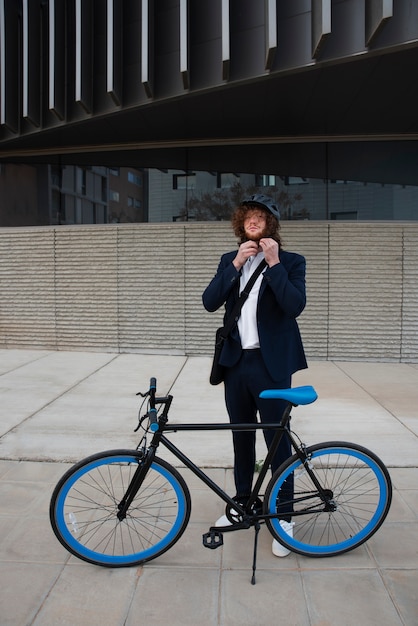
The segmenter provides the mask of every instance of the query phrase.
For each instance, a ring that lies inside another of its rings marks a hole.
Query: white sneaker
[[[290,554],[290,550],[284,546],[275,539],[273,539],[272,546],[272,551],[274,556],[281,557],[285,557]],[[280,520],[280,524],[285,532],[291,537],[293,538],[293,530],[294,522],[287,522],[284,520]]]
[[[229,526],[232,525],[232,524],[225,514],[224,514],[215,522],[214,526],[217,527]]]

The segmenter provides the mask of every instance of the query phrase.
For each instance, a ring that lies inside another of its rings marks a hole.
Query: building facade
[[[66,164],[167,169],[228,173],[233,172],[321,180],[407,185],[417,186],[417,96],[411,87],[418,59],[418,3],[410,0],[169,0],[0,0],[0,162]]]
[[[311,355],[320,358],[369,358],[413,360],[417,358],[416,230],[418,211],[418,95],[413,87],[418,58],[418,2],[409,0],[123,0],[0,0],[0,185],[1,249],[4,259],[2,279],[8,297],[0,304],[3,346],[38,344],[41,337],[59,348],[83,344],[103,350],[104,343],[96,340],[100,319],[113,349],[173,350],[186,353],[207,352],[212,341],[212,326],[202,327],[198,293],[213,271],[222,246],[235,244],[227,234],[228,225],[216,223],[226,219],[239,195],[252,188],[267,190],[279,200],[290,246],[308,257],[311,302],[302,323]],[[35,294],[32,279],[27,285],[25,272],[34,267],[34,257],[43,271],[37,274],[46,281]],[[133,322],[141,329],[157,323],[158,347],[149,329],[138,342],[129,330]],[[117,298],[133,289],[140,300],[125,309]],[[159,300],[152,299],[156,268],[155,250],[159,250]],[[86,332],[73,343],[66,339],[86,321]],[[102,285],[91,256],[94,247],[99,268],[106,267]],[[118,197],[127,208],[121,220],[114,213]],[[175,307],[181,306],[182,320],[172,328]],[[98,287],[82,293],[85,275]],[[120,171],[139,177],[120,184]],[[49,289],[49,309],[39,295]],[[171,258],[173,240],[178,254]],[[143,237],[149,247],[143,256]],[[19,224],[40,229],[18,229]]]
[[[145,171],[126,167],[117,167],[109,168],[102,166],[53,165],[30,164],[24,165],[8,163],[0,166],[0,227],[9,226],[30,226],[140,222],[147,221],[147,200],[144,196],[144,192],[147,188]]]

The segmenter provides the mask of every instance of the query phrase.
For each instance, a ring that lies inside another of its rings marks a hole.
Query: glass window
[[[106,223],[106,214],[104,205],[95,203],[94,206],[95,219],[95,223]]]
[[[1,188],[0,225],[27,226],[45,223],[45,217],[39,217],[37,198],[50,198],[46,218],[52,224],[100,223],[104,220],[111,222],[135,222],[210,221],[229,220],[232,212],[244,197],[259,192],[272,196],[279,206],[282,220],[353,220],[360,221],[383,220],[418,220],[418,185],[406,185],[338,179],[321,179],[284,175],[177,170],[144,169],[135,174],[133,168],[115,168],[44,165],[15,165],[8,167],[2,166]],[[15,202],[27,204],[27,215],[18,217],[11,208]],[[119,177],[110,173],[118,170]]]
[[[188,173],[180,174],[177,173],[172,175],[172,188],[175,190],[183,190],[187,189],[190,190],[196,188],[196,174],[192,173],[186,174]]]
[[[274,186],[276,183],[276,176],[274,175],[256,175],[255,178],[255,183],[257,187],[265,187]]]
[[[52,166],[51,167],[51,182],[52,186],[56,187],[60,187],[62,183],[61,171],[61,167],[54,165]]]
[[[104,177],[100,177],[101,181],[101,199],[104,203],[105,202],[107,201],[108,187],[108,180],[106,176],[102,176]]]
[[[76,219],[75,214],[76,213],[75,206],[75,197],[67,194],[64,198],[64,205],[65,209],[64,216],[64,220],[60,223],[67,224],[72,224],[76,223]]]
[[[56,189],[52,189],[51,198],[51,213],[50,218],[52,224],[59,224],[64,223],[65,217],[61,205],[61,196],[60,192]]]
[[[129,171],[128,174],[128,182],[129,182],[138,186],[142,186],[142,180],[140,176],[134,173]]]
[[[217,176],[217,187],[223,189],[228,189],[234,186],[237,182],[240,176],[239,174],[225,173],[218,173]]]
[[[86,195],[87,193],[87,173],[86,169],[82,169],[81,172],[81,191],[82,195]]]

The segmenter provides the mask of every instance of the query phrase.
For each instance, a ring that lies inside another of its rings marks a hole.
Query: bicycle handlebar
[[[155,408],[155,403],[156,383],[156,378],[151,376],[149,389],[150,401],[152,408]]]
[[[150,408],[148,412],[149,420],[149,427],[152,432],[157,432],[159,428],[157,416],[157,411],[155,407],[156,401],[155,395],[156,393],[156,378],[152,377],[150,380],[149,395],[150,401],[149,399]]]

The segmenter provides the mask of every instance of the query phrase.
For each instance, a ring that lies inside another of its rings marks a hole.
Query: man
[[[225,383],[225,403],[231,423],[254,423],[259,412],[261,424],[277,422],[283,411],[285,403],[281,400],[260,400],[259,395],[262,390],[290,388],[292,373],[307,367],[304,351],[296,319],[302,312],[306,304],[305,281],[305,259],[300,255],[283,250],[280,237],[279,211],[272,199],[261,194],[255,194],[243,201],[232,216],[232,225],[239,242],[239,250],[222,255],[216,274],[204,292],[202,298],[205,309],[212,313],[225,304],[225,320],[252,273],[264,258],[267,265],[255,283],[243,307],[237,324],[226,339],[220,358],[220,364],[226,367]],[[255,432],[233,432],[235,496],[237,502],[246,503],[251,492],[255,463]],[[284,436],[272,462],[272,473],[291,453],[290,444]],[[290,552],[273,539],[273,555],[286,556]],[[293,525],[290,519],[284,519],[280,522],[287,533],[292,534]],[[267,447],[272,443],[274,431],[263,431]],[[219,527],[230,523],[224,514],[216,523]],[[293,485],[287,485],[288,493],[293,491]]]

